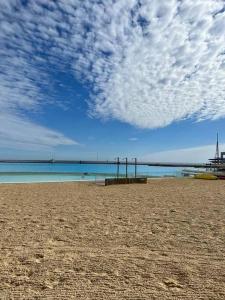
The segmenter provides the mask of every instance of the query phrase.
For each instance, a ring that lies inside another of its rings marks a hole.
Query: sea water
[[[76,181],[91,181],[102,180],[106,178],[115,177],[117,173],[117,165],[107,165],[91,164],[93,165],[85,164],[66,164],[44,163],[0,163],[0,183],[12,183],[35,182],[53,182]],[[182,168],[160,167],[137,166],[137,176],[155,177],[172,176],[181,176]],[[126,170],[125,165],[120,165],[119,170],[119,174],[121,177],[125,176]],[[134,166],[128,166],[128,176],[134,176],[135,169]]]

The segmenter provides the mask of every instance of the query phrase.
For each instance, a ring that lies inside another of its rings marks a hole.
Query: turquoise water
[[[111,177],[115,177],[116,175],[117,165],[91,165],[69,164],[53,164],[55,163],[43,164],[39,163],[33,164],[24,163],[22,164],[2,163],[0,166],[0,183],[11,183],[34,182],[53,182],[76,181],[89,181],[102,180]],[[138,166],[137,169],[137,176],[145,176],[149,177],[164,176],[181,176],[181,168],[173,168]],[[134,176],[134,166],[128,166],[128,176]],[[125,166],[120,166],[120,177],[125,176]]]

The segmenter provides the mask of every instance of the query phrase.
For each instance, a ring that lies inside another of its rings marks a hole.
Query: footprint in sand
[[[177,280],[170,278],[169,278],[165,280],[164,281],[163,283],[166,288],[175,290],[179,290],[183,288],[183,287]]]
[[[48,240],[47,244],[50,246],[57,247],[63,246],[65,245],[65,241],[62,237],[58,236],[57,236],[53,237],[54,238]]]

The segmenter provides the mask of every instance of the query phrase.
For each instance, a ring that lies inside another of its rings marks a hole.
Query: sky
[[[215,155],[216,135],[219,131],[220,148],[225,151],[225,54],[225,4],[222,0],[49,0],[0,0],[0,158],[61,158],[68,159],[87,158],[112,159],[118,156],[150,160],[191,162],[204,161]]]

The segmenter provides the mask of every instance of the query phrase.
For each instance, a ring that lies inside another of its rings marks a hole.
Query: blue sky
[[[1,157],[58,158],[112,158],[119,156],[137,157],[141,159],[173,161],[204,161],[210,156],[214,156],[216,132],[220,135],[221,149],[225,140],[223,128],[225,123],[225,22],[224,1],[198,0],[148,0],[95,1],[65,0],[46,1],[42,0],[10,0],[6,1],[0,0],[0,117]]]

